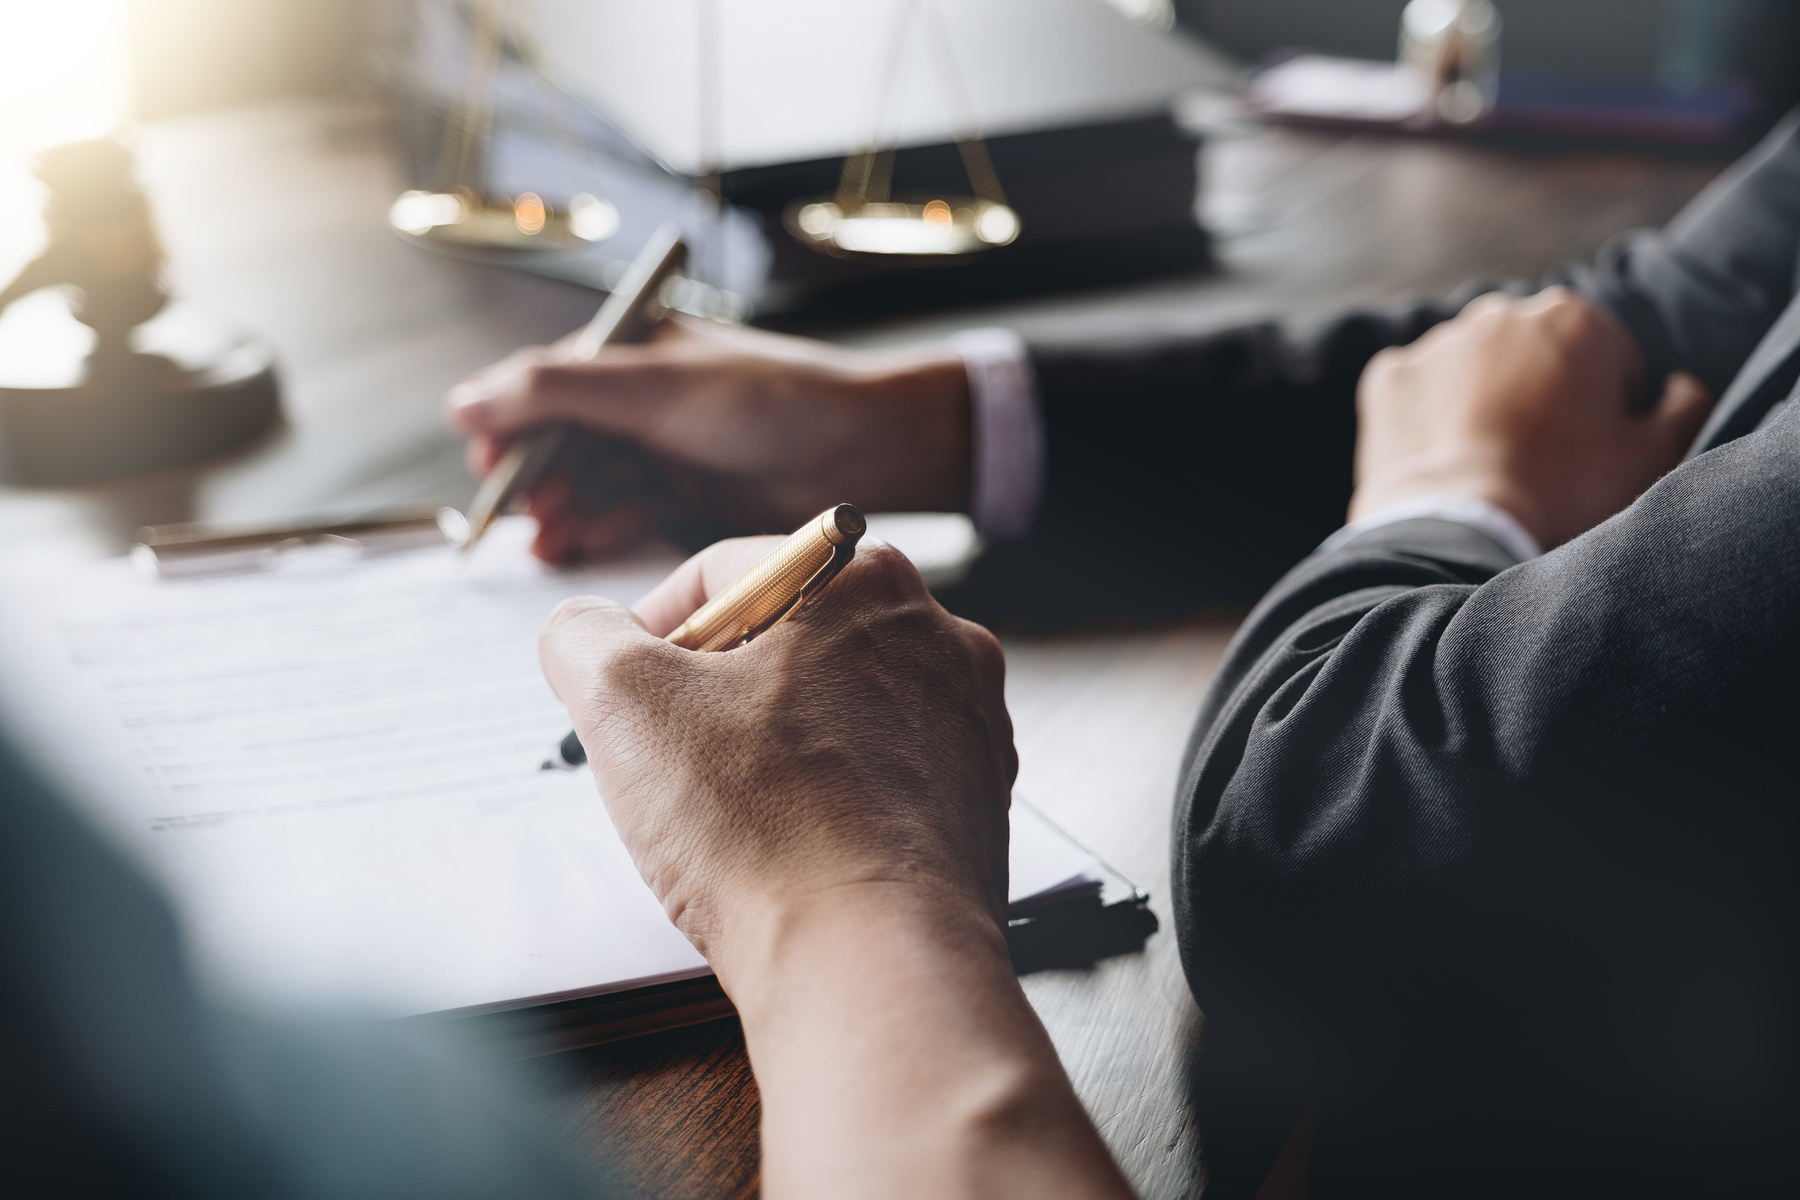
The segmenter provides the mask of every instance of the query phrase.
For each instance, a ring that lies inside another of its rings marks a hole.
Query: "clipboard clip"
[[[164,578],[268,569],[291,552],[309,546],[352,558],[447,544],[459,544],[468,527],[463,514],[452,508],[421,505],[377,513],[351,521],[273,525],[234,529],[203,523],[186,523],[142,527],[129,556],[141,571]]]

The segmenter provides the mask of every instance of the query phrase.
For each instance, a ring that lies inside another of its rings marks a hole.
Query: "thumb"
[[[1715,397],[1705,383],[1689,371],[1677,369],[1667,377],[1661,394],[1650,413],[1650,420],[1660,441],[1679,459],[1697,435],[1715,404]]]
[[[632,610],[650,631],[664,638],[706,603],[786,540],[775,535],[730,539],[713,544],[687,560],[634,605]]]
[[[509,396],[521,378],[528,375],[540,365],[553,361],[558,355],[553,347],[529,346],[520,349],[502,359],[479,370],[451,388],[445,396],[446,417],[453,430],[466,437],[503,433],[516,426],[509,418],[515,417],[516,397]]]
[[[539,637],[540,660],[549,684],[566,707],[583,742],[587,745],[594,730],[641,695],[653,678],[676,668],[668,660],[682,653],[649,632],[626,607],[598,596],[581,596],[562,601],[546,620]]]

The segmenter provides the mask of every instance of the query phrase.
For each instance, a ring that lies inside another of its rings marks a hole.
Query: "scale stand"
[[[836,195],[792,202],[782,214],[787,231],[801,244],[831,257],[932,265],[970,260],[1013,243],[1022,231],[1017,212],[1008,204],[976,122],[973,106],[940,15],[928,0],[900,0],[884,78],[878,90],[872,132],[867,149],[847,156]],[[927,56],[935,61],[941,84],[959,112],[958,150],[974,196],[890,193],[897,139],[883,138],[884,118],[895,103],[910,30],[917,23]]]

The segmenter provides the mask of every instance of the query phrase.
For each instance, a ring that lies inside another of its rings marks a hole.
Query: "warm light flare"
[[[26,171],[29,153],[47,143],[110,132],[127,112],[129,93],[126,35],[126,0],[0,0],[0,286],[7,282],[38,251],[42,241],[42,190]]]
[[[545,205],[541,198],[534,193],[526,192],[519,196],[513,203],[513,210],[515,225],[521,234],[536,235],[545,228],[547,214]]]
[[[105,131],[122,117],[128,108],[129,86],[125,0],[0,0],[0,151],[16,151],[46,140]]]

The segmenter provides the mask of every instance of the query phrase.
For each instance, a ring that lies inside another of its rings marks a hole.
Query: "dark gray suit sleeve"
[[[1793,298],[1800,261],[1800,109],[1788,115],[1755,147],[1691,202],[1665,229],[1632,231],[1609,242],[1590,265],[1572,265],[1552,274],[1549,282],[1566,282],[1615,313],[1630,329],[1645,352],[1652,389],[1676,367],[1692,370],[1719,397]]]
[[[1406,1171],[1651,1174],[1662,1188],[1795,1169],[1785,1148],[1796,1122],[1800,842],[1792,757],[1800,657],[1800,410],[1790,409],[1757,433],[1682,466],[1621,515],[1545,557],[1515,566],[1476,533],[1433,521],[1393,525],[1300,564],[1254,612],[1230,651],[1197,726],[1177,806],[1174,895],[1184,968],[1209,1021],[1302,1066],[1318,1099],[1314,1168],[1347,1177]]]
[[[1472,283],[1448,298],[1345,312],[1307,326],[1270,320],[1189,336],[1081,346],[1034,345],[1031,352],[1046,425],[1048,470],[1040,518],[1029,538],[995,548],[949,602],[968,615],[991,622],[1063,624],[1098,618],[1153,618],[1188,613],[1209,604],[1247,604],[1341,523],[1351,490],[1355,384],[1370,356],[1385,347],[1410,342],[1494,284]],[[1792,114],[1662,230],[1627,233],[1608,244],[1593,261],[1551,271],[1545,282],[1567,284],[1617,314],[1643,347],[1652,390],[1675,367],[1691,369],[1720,396],[1793,297],[1800,261],[1800,118]],[[1761,389],[1778,399],[1795,381],[1778,374]],[[1767,407],[1742,408],[1744,433]]]
[[[1456,299],[1344,313],[1310,328],[1272,321],[1226,328],[1206,335],[1099,346],[1032,346],[1031,356],[1046,428],[1047,491],[1031,535],[990,549],[965,587],[945,599],[960,612],[990,622],[1067,624],[1096,619],[1165,617],[1210,604],[1247,604],[1342,522],[1350,491],[1356,381],[1369,357],[1384,347],[1408,342],[1461,307]]]

